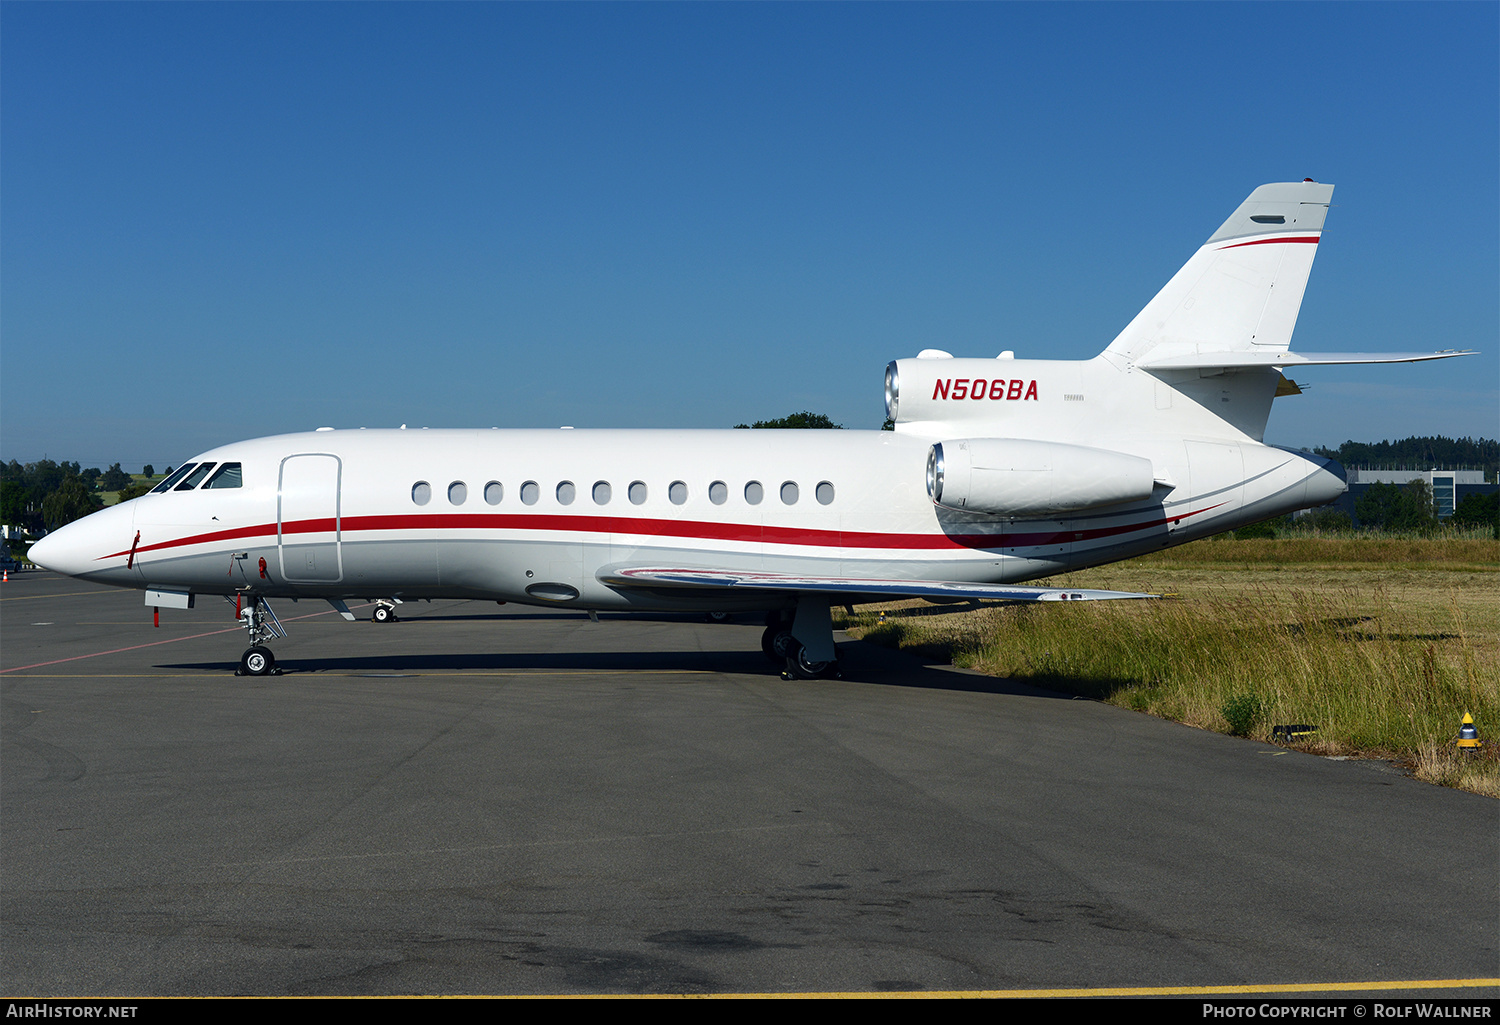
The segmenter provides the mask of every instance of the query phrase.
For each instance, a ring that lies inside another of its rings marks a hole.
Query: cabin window
[[[574,483],[570,481],[563,481],[558,484],[555,492],[558,503],[562,505],[571,505],[575,498],[576,492]]]
[[[723,505],[727,500],[728,493],[726,484],[722,481],[713,481],[709,486],[708,492],[710,500],[714,505]]]
[[[198,486],[216,464],[212,462],[208,462],[199,465],[193,472],[174,489],[183,491],[192,490]]]
[[[686,503],[688,496],[688,490],[685,482],[679,481],[674,481],[669,485],[668,494],[669,500],[676,505],[682,505]]]
[[[467,487],[465,482],[459,481],[455,481],[450,484],[448,488],[448,499],[452,505],[458,506],[465,503],[467,496]]]
[[[833,485],[827,481],[822,481],[817,486],[815,490],[815,497],[819,504],[827,506],[831,504],[835,498],[835,490]]]
[[[151,493],[159,493],[171,490],[173,486],[191,471],[196,464],[192,463],[187,463],[165,479],[159,484],[153,488]]]
[[[799,488],[796,482],[790,481],[786,481],[781,485],[780,492],[780,497],[783,503],[787,505],[792,505],[796,504],[799,498]]]
[[[523,504],[529,505],[535,505],[539,499],[539,485],[534,481],[527,481],[522,484],[520,491],[520,496]]]
[[[242,487],[242,480],[241,463],[230,462],[223,464],[204,485],[204,489],[238,488]]]
[[[631,503],[638,506],[644,504],[648,497],[648,492],[647,485],[643,482],[638,480],[632,482],[628,488],[628,496]]]
[[[431,500],[431,487],[429,483],[424,481],[419,481],[413,485],[411,493],[413,502],[419,506],[425,506]]]
[[[484,491],[484,498],[487,504],[494,506],[500,504],[503,498],[503,487],[501,483],[497,481],[491,481],[486,484]]]
[[[598,481],[593,485],[592,492],[593,501],[598,505],[606,505],[610,502],[612,495],[612,488],[609,482],[605,481]]]
[[[748,504],[753,505],[758,505],[763,500],[764,494],[764,490],[762,484],[758,481],[751,481],[746,484],[744,491],[744,497]]]

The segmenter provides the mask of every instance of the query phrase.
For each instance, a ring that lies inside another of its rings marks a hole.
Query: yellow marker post
[[[1481,746],[1481,742],[1478,738],[1476,729],[1470,714],[1466,712],[1462,721],[1456,747],[1461,750],[1473,753]]]

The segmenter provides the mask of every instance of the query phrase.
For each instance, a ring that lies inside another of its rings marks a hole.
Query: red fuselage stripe
[[[963,548],[985,549],[1048,546],[1110,537],[1160,526],[1205,513],[1218,505],[1173,516],[1106,527],[1029,533],[922,534],[820,530],[749,524],[583,515],[470,513],[346,516],[338,525],[333,518],[307,519],[281,524],[280,535],[340,532],[341,536],[360,531],[442,531],[464,529],[551,531],[621,535],[641,535],[680,540],[710,540],[831,547],[925,550]],[[278,525],[270,523],[184,537],[136,547],[137,554],[252,537],[276,537]],[[123,551],[100,557],[105,560],[127,554]]]

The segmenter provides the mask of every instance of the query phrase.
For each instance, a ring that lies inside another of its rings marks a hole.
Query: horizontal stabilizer
[[[1159,597],[1151,594],[1088,589],[1041,588],[979,583],[891,579],[824,577],[746,571],[651,567],[618,569],[599,574],[602,583],[619,587],[681,588],[699,591],[730,588],[746,591],[781,592],[792,594],[813,593],[862,596],[867,600],[920,597],[965,598],[1017,601],[1097,600]]]
[[[1165,369],[1283,367],[1299,366],[1414,362],[1449,358],[1457,356],[1476,354],[1475,350],[1445,350],[1434,352],[1350,353],[1298,353],[1287,351],[1264,350],[1260,351],[1218,351],[1156,356],[1149,356],[1137,364],[1141,369],[1150,370]]]

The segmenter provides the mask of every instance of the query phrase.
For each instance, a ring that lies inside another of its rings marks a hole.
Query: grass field
[[[1289,540],[1208,540],[1106,567],[1059,576],[1036,584],[1141,591],[1173,596],[1162,601],[1027,605],[957,609],[912,602],[864,607],[845,623],[851,634],[889,645],[918,648],[959,665],[1092,697],[1207,729],[1270,740],[1278,724],[1315,724],[1318,733],[1294,745],[1317,753],[1394,758],[1421,779],[1500,797],[1500,545],[1491,540],[1393,540],[1297,538]],[[1464,712],[1471,713],[1486,744],[1479,756],[1456,753],[1454,742]]]

